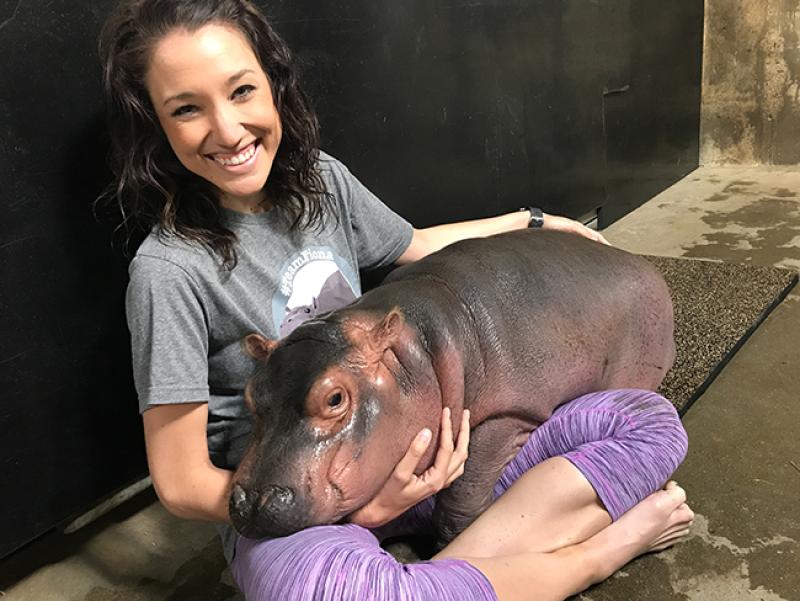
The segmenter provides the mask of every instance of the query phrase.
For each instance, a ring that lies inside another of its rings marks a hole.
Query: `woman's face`
[[[237,28],[219,24],[209,24],[193,32],[177,29],[167,34],[154,48],[145,83],[159,120],[174,152],[187,169],[216,186],[220,192],[220,200],[224,206],[240,211],[253,210],[263,198],[262,190],[271,170],[282,135],[280,118],[274,104],[269,81],[247,40]]]

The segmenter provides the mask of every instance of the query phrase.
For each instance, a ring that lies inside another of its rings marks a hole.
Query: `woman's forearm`
[[[441,225],[415,230],[410,245],[396,262],[402,264],[418,260],[451,244],[464,239],[485,237],[528,227],[530,216],[529,211],[519,211],[494,217]],[[608,244],[604,237],[598,232],[577,221],[564,217],[544,213],[542,229],[560,231],[579,235],[601,243]]]
[[[207,402],[156,405],[144,412],[143,418],[149,470],[157,493],[164,506],[172,513],[180,517],[229,523],[228,504],[233,472],[217,468],[210,460],[206,437],[208,414]]]
[[[439,225],[421,229],[415,229],[412,241],[405,253],[398,259],[397,263],[402,264],[415,261],[452,243],[469,238],[486,237],[504,232],[527,227],[529,216],[527,212],[515,212],[494,217]]]
[[[160,486],[156,484],[155,488],[160,499],[169,512],[182,518],[216,522],[221,523],[230,523],[228,507],[231,483],[233,472],[217,468],[210,464],[204,469],[196,469],[182,478],[180,482]]]
[[[498,216],[435,226],[421,230],[430,238],[431,242],[442,247],[456,241],[468,238],[485,237],[513,230],[526,228],[529,220],[529,214],[523,210]]]

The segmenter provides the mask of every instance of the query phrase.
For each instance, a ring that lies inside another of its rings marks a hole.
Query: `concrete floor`
[[[697,516],[690,540],[668,551],[639,558],[607,581],[577,597],[582,601],[800,601],[800,364],[800,292],[793,292],[765,321],[683,419],[690,436],[690,453],[676,477],[688,491]],[[148,491],[73,535],[51,533],[0,564],[0,597],[5,601],[243,601],[230,580],[212,526],[183,522],[168,515]],[[631,251],[659,255],[701,257],[800,268],[800,169],[771,168],[701,168],[607,229],[605,234],[615,245]]]

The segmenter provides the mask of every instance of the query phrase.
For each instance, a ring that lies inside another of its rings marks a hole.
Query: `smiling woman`
[[[298,84],[288,48],[256,7],[248,2],[152,2],[134,0],[122,2],[106,22],[100,39],[111,139],[112,167],[117,178],[105,195],[117,201],[127,227],[148,231],[155,227],[180,238],[206,246],[218,254],[228,269],[238,262],[234,236],[219,211],[226,201],[246,212],[263,211],[275,206],[286,208],[295,226],[315,226],[330,209],[330,199],[318,170],[319,135],[317,120]]]

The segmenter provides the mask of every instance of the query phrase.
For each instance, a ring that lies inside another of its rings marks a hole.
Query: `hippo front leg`
[[[470,433],[469,455],[463,475],[438,494],[433,515],[433,521],[437,547],[442,548],[452,540],[489,507],[494,500],[494,487],[506,466],[515,456],[527,439],[531,426],[514,419],[494,419],[479,424]]]

